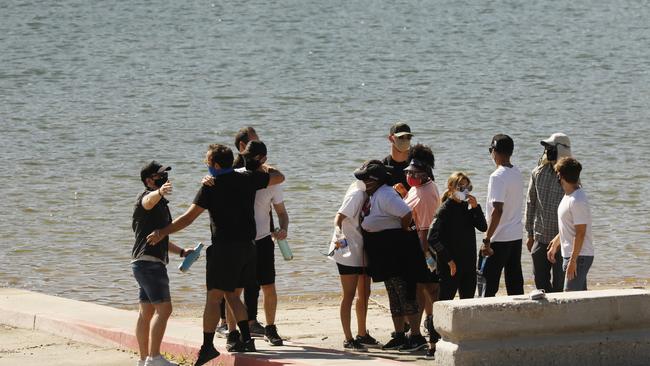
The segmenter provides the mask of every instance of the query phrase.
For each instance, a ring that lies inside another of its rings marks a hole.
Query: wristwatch
[[[486,238],[483,238],[482,240],[483,244],[487,245],[491,244],[491,243],[490,239]]]

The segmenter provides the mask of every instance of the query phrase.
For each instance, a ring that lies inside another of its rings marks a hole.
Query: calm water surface
[[[418,140],[433,147],[439,188],[454,169],[470,173],[480,201],[484,203],[487,179],[494,167],[486,151],[492,135],[504,131],[515,138],[515,162],[527,176],[541,154],[540,140],[562,130],[571,137],[575,154],[584,164],[583,183],[591,199],[597,257],[589,276],[591,283],[626,286],[645,285],[650,277],[650,211],[646,202],[650,181],[647,169],[650,152],[650,9],[646,1],[414,1],[376,2],[312,1],[254,2],[70,1],[46,2],[5,0],[0,3],[0,176],[0,285],[29,289],[117,306],[134,305],[137,292],[128,261],[133,240],[131,217],[134,200],[142,188],[138,175],[141,165],[154,158],[173,166],[171,208],[175,217],[188,208],[206,171],[201,161],[208,143],[231,143],[238,127],[253,124],[269,147],[269,161],[286,173],[286,203],[291,219],[289,239],[296,256],[292,262],[277,260],[279,292],[292,295],[338,291],[336,268],[319,253],[326,251],[335,212],[355,168],[364,160],[388,154],[387,131],[393,121],[408,121]],[[204,299],[202,262],[187,275],[176,271],[177,257],[170,265],[173,298],[181,304],[199,305]],[[207,215],[172,239],[185,246],[210,239]],[[527,283],[532,281],[529,255],[522,257]]]

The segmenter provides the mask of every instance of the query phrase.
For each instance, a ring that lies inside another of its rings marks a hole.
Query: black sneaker
[[[202,346],[199,351],[198,355],[197,360],[194,365],[199,366],[203,365],[207,363],[211,360],[219,356],[221,354],[212,346],[206,347]]]
[[[406,343],[406,339],[404,335],[403,334],[401,335],[397,335],[393,336],[391,340],[381,347],[382,350],[394,350],[398,349]]]
[[[433,348],[429,348],[426,353],[424,357],[425,359],[430,360],[434,360],[435,358],[435,350],[436,352],[435,345]]]
[[[226,348],[228,352],[237,352],[236,348],[241,347],[240,335],[239,331],[235,330],[231,332],[229,332],[227,337]]]
[[[377,348],[381,346],[379,342],[366,331],[366,335],[362,336],[357,335],[355,339],[356,341],[357,342],[366,347],[371,348]]]
[[[255,320],[254,322],[249,324],[249,328],[251,336],[256,336],[261,337],[265,336],[265,328],[259,321]]]
[[[267,325],[265,328],[265,340],[268,342],[273,346],[282,346],[283,342],[282,338],[278,335],[277,331],[277,327],[274,325]]]
[[[234,352],[256,352],[256,348],[255,346],[254,339],[250,338],[252,339],[250,339],[246,341],[240,341],[237,348]]]
[[[408,340],[403,346],[399,348],[399,351],[404,352],[412,352],[417,351],[426,347],[427,345],[426,339],[421,335],[413,335],[408,338]]]
[[[358,342],[358,340],[352,339],[350,340],[346,340],[343,345],[344,349],[348,351],[357,352],[367,352],[368,350],[364,345]]]
[[[410,330],[411,329],[410,324],[405,322],[404,325],[404,334],[407,334]],[[395,338],[397,333],[398,332],[393,331],[392,333],[391,331],[391,338]]]

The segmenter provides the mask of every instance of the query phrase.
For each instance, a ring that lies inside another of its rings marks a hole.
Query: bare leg
[[[208,291],[204,310],[203,319],[203,331],[206,333],[214,333],[218,324],[220,316],[220,311],[221,301],[224,296],[223,291],[215,289]]]
[[[226,310],[226,314],[228,329],[229,332],[236,330],[237,326],[236,316],[232,313],[232,310],[230,304],[228,304],[228,297],[224,295],[226,298],[226,304],[227,308]],[[243,288],[239,288],[234,291],[235,296],[241,301],[240,299],[241,293],[242,295]]]
[[[154,304],[155,313],[151,327],[150,334],[149,357],[156,357],[160,355],[160,347],[166,328],[167,322],[172,312],[172,302],[162,302],[164,303]]]
[[[260,286],[264,297],[263,300],[263,304],[266,320],[266,325],[274,325],[277,307],[277,294],[275,284],[271,284]]]
[[[357,293],[357,299],[355,309],[356,310],[358,335],[362,337],[366,335],[367,331],[367,326],[366,322],[368,306],[368,302],[370,295],[371,290],[370,285],[370,279],[367,275],[363,274],[358,276]]]
[[[139,347],[140,357],[141,360],[145,360],[148,355],[149,357],[149,341],[150,323],[155,311],[155,309],[153,305],[149,303],[143,303],[141,302],[139,306],[139,316],[137,321],[136,328],[135,332]]]
[[[343,294],[340,306],[340,318],[346,340],[354,339],[351,332],[351,310],[352,304],[356,290],[358,278],[358,275],[340,275]]]
[[[224,292],[224,296],[226,297],[226,301],[231,312],[234,316],[234,320],[235,324],[241,321],[248,321],[248,316],[245,305],[242,302],[239,296],[240,293],[241,295],[242,287],[232,292]],[[229,318],[229,326],[231,320]]]

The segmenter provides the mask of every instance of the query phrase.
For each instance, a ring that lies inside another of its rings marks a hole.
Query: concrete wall
[[[548,294],[547,299],[538,301],[529,300],[524,296],[517,296],[447,301],[437,302],[434,307],[434,325],[443,338],[437,345],[435,365],[582,365],[586,366],[607,365],[650,365],[650,292],[645,290],[606,290]]]

